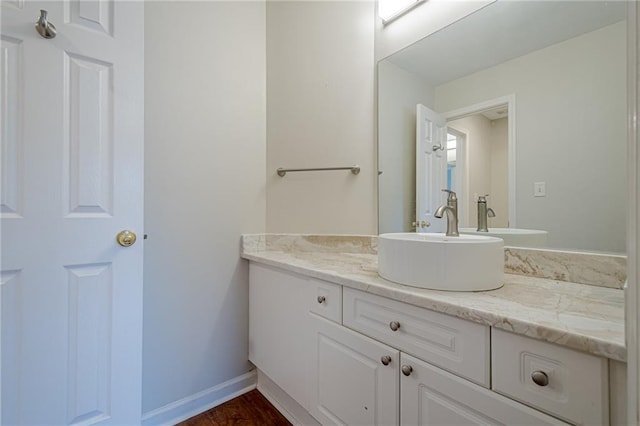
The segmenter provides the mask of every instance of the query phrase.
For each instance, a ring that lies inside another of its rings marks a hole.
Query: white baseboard
[[[174,425],[189,418],[208,410],[256,388],[257,377],[256,370],[252,371],[190,396],[171,403],[159,408],[143,414],[142,419],[142,425],[146,426],[155,425]]]
[[[303,406],[298,403],[285,392],[266,375],[262,371],[258,370],[257,379],[257,388],[264,397],[294,425],[315,426],[321,426],[306,410]]]

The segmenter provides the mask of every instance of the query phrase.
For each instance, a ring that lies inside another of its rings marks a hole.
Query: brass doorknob
[[[118,244],[124,247],[128,247],[132,245],[136,242],[136,234],[133,232],[128,230],[124,230],[120,232],[119,232],[116,237],[116,242],[117,240]]]

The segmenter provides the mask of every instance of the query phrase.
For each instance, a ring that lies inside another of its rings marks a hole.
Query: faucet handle
[[[450,201],[457,200],[457,196],[455,192],[451,190],[447,189],[442,189],[443,192],[447,192],[448,194],[448,201]]]

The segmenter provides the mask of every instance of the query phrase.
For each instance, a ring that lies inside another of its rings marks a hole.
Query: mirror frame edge
[[[637,61],[639,54],[638,50],[640,33],[638,32],[639,10],[635,1],[629,1],[627,5],[627,48],[628,124],[628,161],[627,192],[628,196],[627,215],[627,283],[625,287],[625,320],[627,359],[627,424],[638,424],[640,420],[639,404],[640,370],[640,363],[638,343],[640,338],[638,325],[639,321],[640,293],[638,289],[638,283],[640,260],[637,244],[639,240],[640,208],[638,204],[640,200],[640,182],[638,174],[638,123],[638,92],[640,75]]]

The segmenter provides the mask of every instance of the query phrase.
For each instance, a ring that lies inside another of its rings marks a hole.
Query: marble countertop
[[[479,292],[454,292],[427,290],[394,283],[379,277],[377,271],[377,238],[368,236],[303,236],[266,234],[243,236],[241,256],[246,259],[363,291],[526,336],[619,361],[626,361],[624,325],[624,292],[620,289],[505,273],[504,286],[495,290]]]

